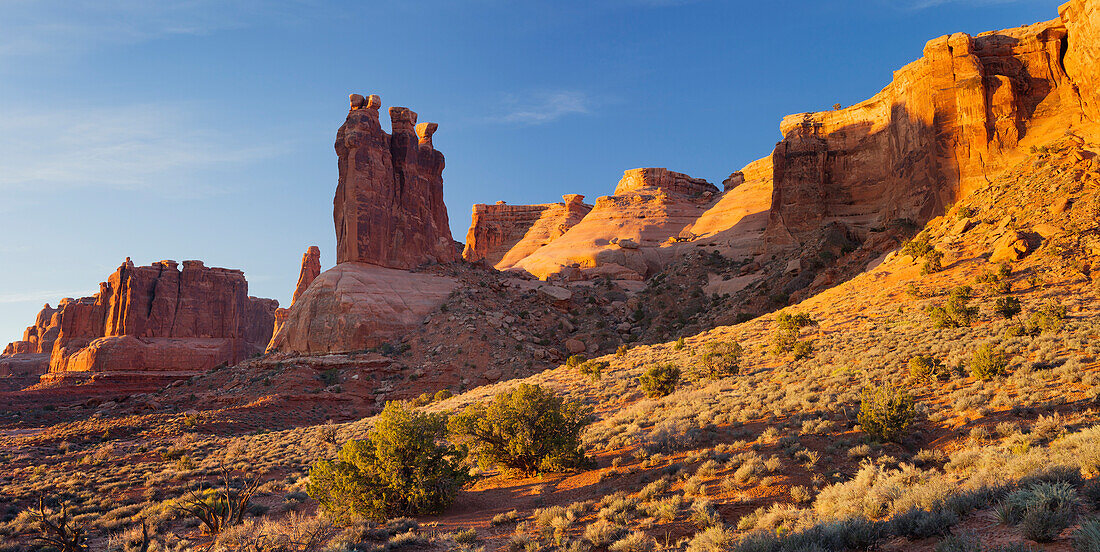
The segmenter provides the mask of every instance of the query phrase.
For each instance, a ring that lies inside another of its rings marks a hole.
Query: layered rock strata
[[[410,269],[425,263],[456,261],[460,256],[451,236],[446,208],[443,201],[442,172],[444,168],[444,155],[433,148],[432,137],[438,126],[434,123],[417,123],[417,114],[405,107],[389,108],[392,135],[382,131],[379,120],[380,99],[373,94],[367,98],[353,93],[347,119],[337,134],[335,146],[339,161],[339,181],[334,199],[334,218],[337,240],[337,263],[362,262],[391,268]]]
[[[455,279],[408,271],[423,265],[458,261],[461,253],[451,237],[442,186],[443,154],[433,148],[432,137],[438,126],[434,123],[417,123],[417,114],[405,107],[389,108],[393,134],[382,131],[379,120],[380,98],[351,94],[348,117],[337,133],[335,148],[338,158],[339,180],[334,201],[334,217],[337,241],[337,266],[308,279],[320,266],[306,268],[306,258],[292,306],[279,314],[278,328],[267,347],[268,352],[311,354],[356,351],[398,340],[444,301],[457,284]]]
[[[1098,44],[1096,2],[1081,0],[1064,5],[1058,20],[972,36],[962,33],[937,38],[926,44],[923,57],[895,72],[892,83],[870,99],[842,110],[788,115],[780,125],[784,138],[773,151],[774,189],[766,239],[770,247],[803,246],[815,230],[836,221],[860,236],[904,218],[922,224],[1024,155],[1026,146],[1045,143],[1081,123],[1085,114],[1096,119],[1096,89],[1091,79],[1096,73]]]
[[[206,267],[199,261],[184,261],[182,271],[176,261],[161,261],[149,266],[136,266],[128,259],[100,287],[100,291],[91,297],[62,299],[55,310],[47,306],[41,311],[35,324],[26,330],[23,340],[9,345],[4,352],[32,354],[48,360],[39,369],[47,372],[43,380],[58,380],[80,374],[115,372],[175,374],[192,373],[209,369],[221,363],[235,363],[261,351],[271,336],[276,301],[249,297],[243,271]]]
[[[593,206],[583,203],[584,195],[563,195],[563,202],[537,205],[508,205],[501,201],[494,205],[474,204],[470,229],[467,235],[463,258],[470,262],[482,261],[500,270],[506,270],[535,251],[559,238],[580,221],[591,211]]]

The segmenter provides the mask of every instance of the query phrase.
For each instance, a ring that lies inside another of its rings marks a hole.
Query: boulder
[[[1031,248],[1025,234],[1017,231],[1010,231],[1006,233],[994,243],[993,252],[990,258],[990,262],[996,263],[1005,262],[1014,262],[1020,260],[1030,252]]]
[[[567,351],[571,354],[579,354],[585,352],[587,349],[586,345],[581,341],[577,339],[571,338],[566,340],[564,344]]]

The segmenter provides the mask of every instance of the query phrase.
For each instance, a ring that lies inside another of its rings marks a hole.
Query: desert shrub
[[[657,542],[651,537],[640,531],[634,531],[610,545],[607,549],[611,552],[651,552],[657,549]]]
[[[37,543],[64,552],[82,552],[88,550],[86,543],[86,532],[74,520],[70,515],[67,505],[62,504],[59,512],[54,513],[45,506],[44,500],[40,496],[37,507],[29,510],[30,519],[39,533],[35,538]]]
[[[994,348],[991,344],[987,343],[980,346],[974,353],[971,359],[969,366],[971,374],[977,379],[986,381],[1005,374],[1008,365],[1007,356],[1003,350]]]
[[[537,385],[522,384],[512,390],[499,394],[490,402],[473,404],[449,420],[448,427],[454,435],[470,442],[481,466],[499,465],[508,470],[526,474],[569,470],[585,466],[588,462],[581,447],[579,433],[591,420],[590,409],[576,402],[564,400],[552,391]]]
[[[706,351],[701,358],[701,367],[704,376],[710,378],[719,378],[739,373],[741,360],[744,352],[743,347],[737,342],[712,342],[707,344]]]
[[[798,341],[792,346],[791,351],[794,360],[801,360],[812,356],[814,349],[813,343],[810,341]]]
[[[1026,538],[1039,542],[1049,542],[1058,536],[1060,532],[1073,523],[1076,517],[1080,501],[1076,491],[1070,483],[1064,481],[1036,483],[1008,494],[996,510],[997,518],[1004,523],[1019,525],[1021,532]]]
[[[638,380],[643,390],[649,397],[653,398],[665,396],[673,392],[678,384],[681,376],[681,372],[680,368],[673,364],[660,364],[655,366],[651,366]]]
[[[616,351],[615,356],[620,358],[625,357],[629,350],[629,346],[626,344],[622,344],[617,347]]]
[[[569,356],[566,360],[566,366],[570,368],[575,368],[581,365],[587,360],[585,356],[581,354],[575,354]]]
[[[400,515],[416,515],[438,513],[450,504],[459,490],[470,478],[462,464],[466,455],[465,450],[444,442],[447,421],[440,415],[413,411],[398,403],[390,402],[376,420],[374,428],[364,440],[351,440],[344,444],[336,461],[320,461],[311,466],[308,494],[336,519],[346,520],[357,516],[379,520]]]
[[[950,370],[938,359],[930,355],[916,355],[910,359],[908,366],[910,379],[919,382],[931,381],[936,379],[945,380],[950,377]]]
[[[777,355],[793,351],[799,342],[799,337],[802,327],[817,326],[818,322],[807,313],[791,313],[784,311],[777,316],[775,331],[772,338],[773,344],[772,352]],[[804,348],[799,351],[805,356],[807,352]],[[809,352],[812,352],[812,347]]]
[[[491,525],[496,526],[516,522],[520,517],[519,512],[513,509],[507,512],[495,515],[491,520]]]
[[[687,546],[687,552],[720,552],[730,550],[734,550],[737,540],[735,531],[720,525],[713,525],[706,529],[695,534],[689,542]]]
[[[881,440],[897,440],[902,436],[914,420],[915,414],[915,402],[908,393],[891,385],[882,385],[864,389],[862,393],[860,409],[858,416],[858,421],[863,430],[870,435]]]
[[[893,516],[890,522],[890,527],[893,534],[915,540],[936,536],[940,536],[950,534],[951,527],[958,523],[958,517],[953,511],[947,510],[930,511],[918,508],[914,508]]]
[[[1072,538],[1074,548],[1080,552],[1100,552],[1100,518],[1093,518],[1081,523],[1078,529],[1074,531]]]
[[[1055,333],[1060,331],[1067,313],[1066,307],[1055,302],[1049,302],[1042,306],[1039,310],[1031,314],[1028,320],[1027,327],[1028,333],[1035,335],[1042,333]]]
[[[944,304],[931,306],[926,310],[936,329],[969,326],[973,318],[979,310],[975,307],[970,307],[968,303],[972,289],[968,286],[962,286],[952,290]]]
[[[222,487],[218,489],[208,488],[201,491],[196,489],[182,498],[174,507],[176,511],[191,517],[201,524],[207,534],[216,535],[224,529],[241,523],[245,514],[250,510],[251,498],[258,490],[260,482],[254,479],[246,481],[242,489],[234,491],[228,468],[222,468]]]
[[[1018,298],[1010,296],[998,298],[995,303],[994,312],[1003,318],[1010,319],[1021,313],[1021,305]]]
[[[914,238],[904,244],[901,250],[902,254],[912,257],[916,259],[923,257],[934,250],[929,241],[929,235],[923,231]]]
[[[958,535],[948,535],[935,545],[934,552],[981,552],[981,542],[974,533],[963,533]]]
[[[942,263],[943,253],[933,248],[924,256],[925,261],[921,269],[921,275],[927,275],[940,271],[942,268]]]
[[[681,335],[676,341],[674,346],[674,350],[678,351],[682,350],[686,347],[686,343],[684,338]]]
[[[597,381],[601,379],[603,369],[609,367],[610,363],[605,361],[586,361],[577,366],[578,371],[583,375],[587,376],[592,381]]]
[[[441,389],[435,393],[433,397],[433,402],[438,402],[449,398],[453,396],[453,394],[450,390],[446,389]]]

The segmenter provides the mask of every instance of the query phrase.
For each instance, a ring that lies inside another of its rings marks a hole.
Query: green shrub
[[[974,352],[969,366],[971,374],[977,379],[986,381],[1005,374],[1008,365],[1007,356],[1003,350],[994,348],[991,344],[987,343],[982,345]]]
[[[911,396],[906,392],[890,385],[884,385],[876,387],[863,389],[858,421],[864,432],[876,438],[883,440],[896,440],[904,434],[915,418],[915,403]]]
[[[625,344],[622,344],[617,347],[616,351],[615,356],[620,358],[625,357],[629,350],[629,346]]]
[[[665,396],[673,392],[679,382],[681,376],[681,372],[680,368],[672,364],[661,364],[649,368],[638,380],[643,390],[649,397],[653,398]]]
[[[936,329],[969,326],[973,317],[979,312],[977,308],[968,306],[971,290],[970,286],[962,286],[951,290],[948,299],[943,305],[932,306],[927,309],[928,314]]]
[[[947,380],[950,376],[950,371],[940,360],[928,355],[918,355],[911,358],[909,362],[909,375],[911,380],[919,382],[931,381],[936,379]]]
[[[679,337],[676,341],[674,346],[674,350],[678,351],[684,349],[686,345],[685,339],[683,337]]]
[[[792,355],[794,360],[801,360],[812,356],[814,349],[813,343],[810,341],[798,341],[791,348]]]
[[[744,351],[742,346],[735,342],[711,342],[706,345],[706,350],[701,359],[701,367],[704,376],[710,378],[719,378],[738,374],[740,370],[740,364]]]
[[[1079,527],[1072,535],[1073,545],[1076,550],[1080,552],[1100,552],[1100,518],[1093,518],[1081,523]]]
[[[379,520],[401,515],[418,515],[439,513],[451,503],[458,491],[470,478],[462,465],[466,451],[444,442],[446,422],[441,415],[417,412],[391,401],[376,419],[374,428],[365,439],[348,441],[341,450],[337,460],[316,462],[310,469],[309,496],[317,500],[335,519],[346,520],[361,517]]]
[[[609,362],[603,361],[586,361],[577,367],[579,372],[593,381],[597,381],[601,378],[603,369],[609,367]]]
[[[576,354],[569,356],[566,360],[566,366],[570,368],[574,368],[586,362],[586,357],[581,354]]]
[[[1010,319],[1021,313],[1021,305],[1018,298],[1010,296],[1006,296],[997,299],[995,304],[994,311],[997,314],[1006,319]]]
[[[933,249],[925,255],[925,262],[921,269],[921,275],[927,275],[940,271],[942,268],[942,263],[943,253],[935,249]]]
[[[902,254],[912,257],[916,259],[923,257],[933,250],[933,246],[929,242],[929,237],[927,233],[923,231],[911,240],[905,243],[901,250]]]
[[[790,352],[794,352],[796,346],[799,342],[799,337],[802,327],[817,326],[818,322],[807,313],[791,313],[784,311],[779,314],[776,319],[776,331],[773,337],[773,354],[780,355]],[[812,352],[812,345],[808,350],[803,346],[798,352],[803,353],[803,359],[808,352]]]
[[[1066,307],[1055,302],[1048,302],[1030,316],[1028,322],[1028,333],[1035,335],[1048,332],[1053,333],[1060,331],[1067,313]]]
[[[578,403],[564,400],[552,391],[537,385],[522,384],[512,390],[499,394],[490,402],[473,404],[449,420],[448,427],[454,435],[469,442],[483,469],[496,464],[507,470],[527,475],[546,472],[563,471],[586,466],[588,462],[581,447],[579,433],[592,420],[589,409]]]

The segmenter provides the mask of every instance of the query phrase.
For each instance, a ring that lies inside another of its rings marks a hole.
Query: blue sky
[[[729,173],[772,151],[782,115],[865,100],[889,82],[893,70],[919,57],[925,41],[950,32],[980,32],[1056,18],[1058,1],[935,0],[699,1],[681,0],[381,0],[364,2],[189,0],[0,0],[0,259],[0,342],[18,338],[43,303],[92,293],[127,255],[140,265],[161,259],[194,259],[246,271],[251,294],[289,301],[302,252],[311,244],[320,245],[324,269],[333,263],[332,197],[337,180],[333,136],[345,117],[349,92],[380,94],[384,106],[407,106],[441,126],[433,141],[446,157],[445,195],[456,240],[464,240],[472,203],[545,203],[565,194],[608,195],[625,168],[662,166],[720,183]]]

